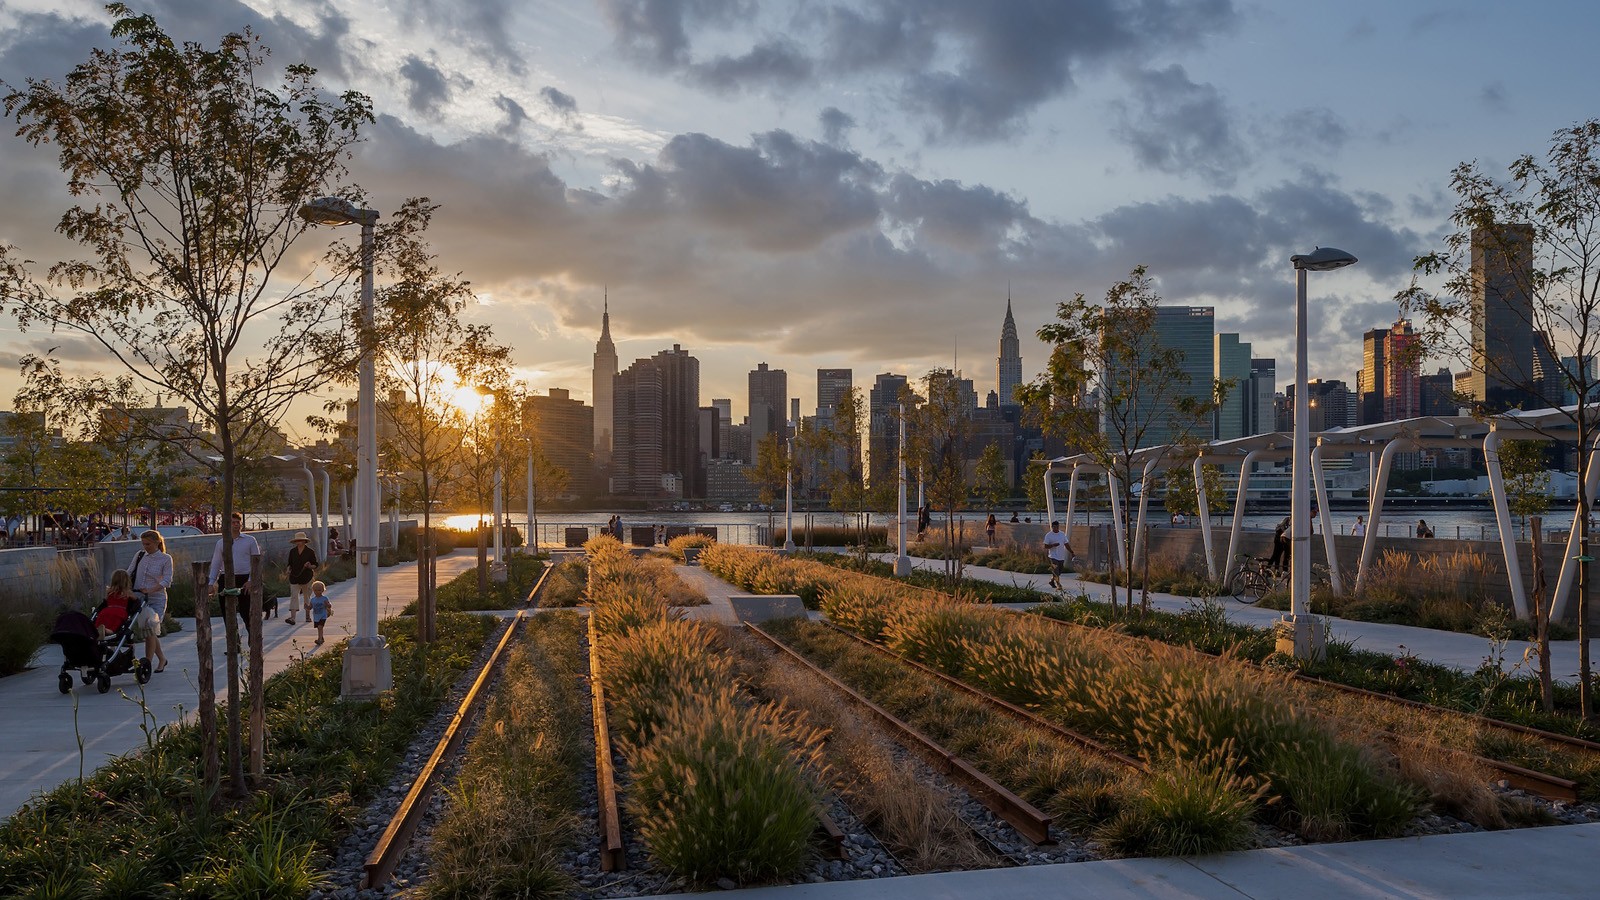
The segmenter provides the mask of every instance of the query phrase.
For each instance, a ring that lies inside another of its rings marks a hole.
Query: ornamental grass
[[[589,541],[588,580],[594,626],[605,663],[605,688],[619,749],[630,765],[631,783],[625,791],[627,808],[655,864],[699,884],[726,878],[743,883],[791,876],[808,860],[820,788],[828,780],[818,749],[822,735],[779,704],[758,703],[735,678],[732,662],[711,626],[687,621],[666,599],[670,593],[646,560],[637,560],[612,538],[602,536]],[[669,567],[656,569],[676,581]]]

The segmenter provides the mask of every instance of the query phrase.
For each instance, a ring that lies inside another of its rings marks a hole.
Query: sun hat
[[[291,540],[292,543],[304,542],[309,543],[310,539],[305,532],[297,532]]]

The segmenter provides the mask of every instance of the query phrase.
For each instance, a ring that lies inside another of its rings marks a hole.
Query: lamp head
[[[348,224],[369,225],[375,223],[379,215],[377,211],[360,208],[349,201],[339,197],[321,197],[303,204],[297,212],[302,218],[314,225],[338,226]]]
[[[1347,266],[1357,262],[1357,258],[1347,252],[1333,248],[1319,247],[1309,254],[1291,256],[1291,262],[1296,269],[1302,269],[1312,271],[1327,271]]]

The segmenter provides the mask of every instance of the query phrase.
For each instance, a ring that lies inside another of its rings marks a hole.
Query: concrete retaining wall
[[[76,594],[78,600],[98,602],[111,573],[120,568],[128,568],[141,547],[140,540],[104,541],[87,548],[60,550],[49,547],[20,548],[0,551],[0,590],[6,597],[19,597],[52,603],[70,599],[62,594]],[[166,538],[166,548],[174,560],[175,580],[188,579],[192,561],[209,565],[219,536],[214,534]],[[283,567],[295,534],[306,528],[248,532],[261,546],[264,563],[269,570]],[[403,520],[400,524],[401,543],[413,539],[418,525],[414,520]],[[386,521],[380,531],[380,544],[385,547],[391,546],[389,525]]]

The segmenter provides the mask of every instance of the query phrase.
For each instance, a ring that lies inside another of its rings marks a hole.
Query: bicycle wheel
[[[1248,602],[1244,597],[1248,571],[1244,564],[1240,563],[1234,567],[1226,581],[1226,589],[1235,600],[1241,602]]]

